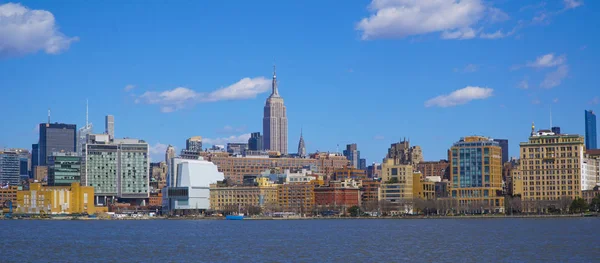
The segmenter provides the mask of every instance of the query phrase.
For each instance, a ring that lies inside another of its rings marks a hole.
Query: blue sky
[[[206,144],[244,139],[250,132],[262,131],[262,115],[274,61],[277,65],[280,93],[284,97],[289,121],[289,149],[296,151],[301,128],[309,152],[341,150],[347,143],[356,143],[368,162],[380,162],[390,144],[404,137],[423,148],[425,160],[445,159],[447,149],[461,137],[474,134],[509,139],[511,156],[517,155],[519,142],[527,140],[532,120],[543,129],[549,126],[551,108],[554,126],[562,126],[562,132],[584,134],[584,109],[600,110],[597,65],[600,43],[598,35],[600,2],[575,0],[530,1],[428,0],[376,0],[372,1],[278,1],[26,1],[18,3],[0,2],[0,97],[3,103],[2,128],[0,132],[0,147],[30,147],[37,139],[36,124],[46,121],[47,108],[52,108],[52,122],[76,123],[80,128],[85,122],[85,102],[89,99],[90,120],[98,133],[104,130],[103,115],[114,114],[116,136],[141,138],[152,144],[153,159],[162,158],[166,144],[173,144],[179,151],[189,136],[203,135]]]

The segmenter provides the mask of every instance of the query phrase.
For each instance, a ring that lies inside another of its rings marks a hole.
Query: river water
[[[600,262],[600,219],[595,218],[547,219],[400,219],[300,220],[252,220],[236,221],[214,220],[160,220],[114,221],[4,220],[0,221],[1,262],[346,262]]]

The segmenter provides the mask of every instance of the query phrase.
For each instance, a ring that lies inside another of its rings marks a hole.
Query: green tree
[[[397,177],[393,177],[391,178],[385,183],[389,184],[393,184],[398,183],[398,179]]]
[[[356,217],[360,215],[360,208],[357,206],[353,206],[349,208],[348,211],[352,217]]]
[[[600,195],[596,195],[592,200],[590,206],[590,210],[596,212],[600,212]]]
[[[573,200],[570,206],[570,211],[573,213],[580,213],[585,212],[588,208],[588,204],[581,198],[577,198]]]

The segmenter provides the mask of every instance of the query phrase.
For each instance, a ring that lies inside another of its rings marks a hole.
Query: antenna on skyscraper
[[[49,107],[48,110],[48,119],[47,124],[50,124],[50,120],[51,112]]]
[[[88,119],[88,106],[89,102],[87,98],[86,101],[86,126],[84,127],[88,127],[89,124]]]

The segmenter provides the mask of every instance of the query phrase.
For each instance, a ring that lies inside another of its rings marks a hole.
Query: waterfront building
[[[435,191],[435,197],[436,199],[447,198],[450,196],[450,181],[445,179],[443,181],[437,182],[434,183]]]
[[[180,213],[185,214],[194,212],[198,213],[210,209],[210,185],[218,182],[224,180],[224,174],[218,171],[217,166],[210,162],[202,159],[198,160],[190,160],[178,158],[173,158],[172,162],[175,167],[167,180],[167,187],[162,191],[163,197],[163,211],[166,213]]]
[[[273,184],[267,177],[259,177],[257,180],[257,186],[221,186],[218,184],[210,184],[210,204],[211,210],[220,211],[237,212],[237,209],[246,210],[250,207],[259,207],[270,212],[277,209],[277,185]]]
[[[195,152],[199,152],[203,150],[202,141],[202,137],[200,136],[195,136],[188,138],[186,141],[186,150],[188,151]]]
[[[373,203],[378,202],[378,200],[379,188],[381,183],[377,180],[368,179],[366,180],[362,180],[360,181],[361,185],[361,202],[362,204],[369,203]]]
[[[583,160],[581,168],[582,168],[582,191],[592,190],[598,185],[600,185],[600,160],[594,158],[584,157]]]
[[[157,192],[164,188],[166,186],[167,170],[168,172],[167,166],[165,162],[159,162],[157,163],[151,163],[150,166],[150,189],[151,193],[153,192]]]
[[[85,175],[83,181],[85,185],[94,187],[95,195],[95,204],[99,206],[104,206],[111,202],[116,198],[128,200],[133,203],[143,204],[145,200],[149,197],[149,150],[148,145],[145,141],[136,139],[110,139],[109,135],[105,134],[101,135],[91,135],[86,147]]]
[[[253,132],[248,140],[248,150],[250,151],[257,152],[262,151],[264,150],[263,143],[263,138],[260,132]]]
[[[277,168],[284,170],[300,170],[309,167],[314,167],[314,172],[326,175],[331,175],[335,168],[341,168],[348,164],[344,156],[334,154],[322,153],[313,154],[310,158],[294,158],[282,157],[260,156],[248,156],[244,157],[238,156],[230,156],[226,153],[202,153],[201,155],[218,166],[220,172],[223,172],[229,183],[237,185],[243,185],[243,175],[256,175],[261,173],[266,170]]]
[[[15,151],[0,151],[0,187],[7,185],[18,185],[20,180],[20,161],[18,153]]]
[[[305,144],[303,137],[303,134],[301,130],[300,141],[299,139],[298,149],[297,153],[299,157],[304,158],[307,154]]]
[[[115,122],[114,121],[114,116],[112,115],[109,115],[105,116],[105,134],[109,135],[109,139],[112,140],[115,138],[114,133],[115,132],[114,127]]]
[[[81,183],[82,162],[82,158],[79,154],[75,153],[53,153],[49,160],[48,167],[48,186],[69,186],[73,183]]]
[[[96,210],[93,199],[94,195],[94,188],[90,187],[82,186],[78,183],[73,183],[69,186],[43,186],[39,183],[30,183],[29,190],[17,191],[17,200],[16,213],[37,214],[95,214]]]
[[[150,207],[157,208],[162,208],[162,198],[163,200],[162,193],[160,192],[153,192],[155,193],[150,193],[149,201],[148,204]]]
[[[277,185],[277,193],[278,207],[285,212],[294,212],[301,215],[304,214],[308,214],[312,212],[315,204],[315,184],[311,183],[288,183],[286,184]]]
[[[12,202],[13,207],[17,207],[17,191],[22,190],[22,186],[9,186],[7,187],[0,187],[0,206],[1,208],[8,199]]]
[[[76,152],[77,150],[76,144],[77,140],[76,131],[76,125],[72,124],[54,123],[41,123],[39,126],[39,154],[38,165],[46,166],[49,158],[53,152]]]
[[[357,147],[357,144],[353,143],[354,144],[350,144],[346,145],[346,150],[343,151],[343,155],[347,158],[351,166],[358,169],[360,164],[360,152]]]
[[[410,141],[405,139],[405,140],[401,141],[397,143],[391,144],[385,159],[392,159],[395,164],[408,164],[416,166],[417,163],[423,162],[423,154],[420,146],[410,146]]]
[[[37,166],[36,165],[34,175],[35,173],[34,182],[38,182],[43,184],[44,185],[48,184],[47,183],[48,170],[48,166]]]
[[[498,142],[500,147],[501,147],[502,159],[502,164],[503,164],[509,161],[509,143],[507,139],[494,139],[494,141]]]
[[[243,155],[248,148],[248,144],[246,143],[228,143],[227,146],[227,152],[232,155]]]
[[[586,110],[585,113],[585,145],[586,149],[598,149],[597,146],[597,134],[596,117],[595,113],[591,110]]]
[[[460,212],[478,213],[489,212],[504,212],[504,200],[502,197],[502,149],[498,142],[486,137],[478,136],[470,136],[462,138],[452,146],[449,152],[449,157],[451,169],[450,177],[451,179],[451,198],[458,200]]]
[[[394,204],[398,204],[407,201],[412,201],[413,197],[413,166],[409,164],[395,163],[395,159],[385,159],[382,165],[382,180],[379,193],[379,200],[384,200]]]
[[[441,178],[436,176],[426,178],[419,172],[413,172],[413,198],[419,198],[423,200],[434,200],[436,197],[436,193],[435,186],[436,182],[441,182]]]
[[[580,197],[585,183],[582,177],[582,166],[584,158],[584,137],[579,135],[561,134],[555,134],[548,130],[541,130],[535,133],[535,126],[532,125],[532,130],[528,142],[524,142],[520,143],[520,168],[523,178],[523,187],[522,200],[524,203],[524,211],[531,211],[540,209],[537,204],[548,201],[555,201],[563,199],[573,199]]]
[[[278,94],[278,85],[276,77],[275,66],[274,68],[272,83],[272,93],[267,99],[264,108],[263,128],[264,142],[263,140],[265,150],[276,151],[284,155],[288,153],[288,122],[286,114],[286,109],[283,98]]]
[[[316,206],[321,208],[320,210],[325,207],[342,207],[344,211],[353,206],[361,206],[361,199],[360,186],[355,180],[345,180],[343,181],[330,181],[328,186],[318,186],[314,188],[315,204]]]
[[[449,179],[449,164],[448,160],[441,160],[437,161],[422,161],[416,164],[416,170],[422,173],[423,177],[427,177],[438,176],[443,179]]]
[[[349,179],[358,180],[366,180],[367,178],[366,171],[349,166],[346,166],[342,168],[335,169],[333,173],[332,180],[337,181]]]

